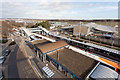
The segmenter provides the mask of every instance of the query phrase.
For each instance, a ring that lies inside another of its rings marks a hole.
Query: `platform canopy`
[[[109,78],[118,79],[119,74],[110,68],[101,64],[94,70],[94,72],[89,76],[94,79],[102,78],[100,79],[104,78],[108,78],[111,79]]]

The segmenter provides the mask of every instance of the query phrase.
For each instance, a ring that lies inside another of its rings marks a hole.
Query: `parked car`
[[[8,56],[10,52],[10,50],[8,48],[3,54],[3,56]]]
[[[2,64],[5,60],[5,56],[1,56],[0,59],[0,64]]]
[[[0,80],[4,79],[3,78],[3,73],[1,69],[0,70]]]

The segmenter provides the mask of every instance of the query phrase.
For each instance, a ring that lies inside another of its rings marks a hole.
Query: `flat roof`
[[[87,76],[96,65],[97,65],[98,61],[97,61],[93,59],[83,55],[72,50],[65,48],[63,49],[62,49],[58,51],[59,55],[59,61],[58,61],[61,65],[65,67],[76,75],[80,78],[85,79]],[[46,54],[55,60],[57,61],[57,52],[53,52],[48,54]]]
[[[48,43],[47,45],[47,43],[43,45],[41,45],[38,47],[43,53],[47,53],[48,52],[62,47],[68,45],[65,41],[56,41],[58,42]]]
[[[41,44],[42,45],[44,43],[52,43],[49,41],[44,39],[42,40],[38,40],[30,41],[30,43],[32,43],[34,45],[40,45]]]
[[[36,40],[32,42],[31,43],[37,47],[39,47],[46,44],[51,43],[53,43],[47,40],[43,39],[44,40]]]

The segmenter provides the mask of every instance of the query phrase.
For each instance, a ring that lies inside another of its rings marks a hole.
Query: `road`
[[[16,43],[17,44],[10,47],[11,51],[11,53],[7,56],[6,60],[3,65],[3,68],[4,78],[38,78],[38,77],[31,66],[28,61],[28,59],[25,55],[25,54],[23,50],[22,51],[20,47],[22,39],[18,36],[19,37],[15,36],[14,39]]]

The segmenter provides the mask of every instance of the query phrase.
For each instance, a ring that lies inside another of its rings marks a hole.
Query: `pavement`
[[[21,41],[22,41],[20,37],[16,37],[15,35],[15,39],[14,37],[16,43],[17,44],[10,47],[11,53],[7,56],[5,61],[3,65],[2,64],[3,68],[2,66],[3,70],[4,77],[5,79],[8,78],[39,78],[36,73],[35,73],[28,60],[28,57],[26,57],[24,52],[25,51],[21,50]]]

